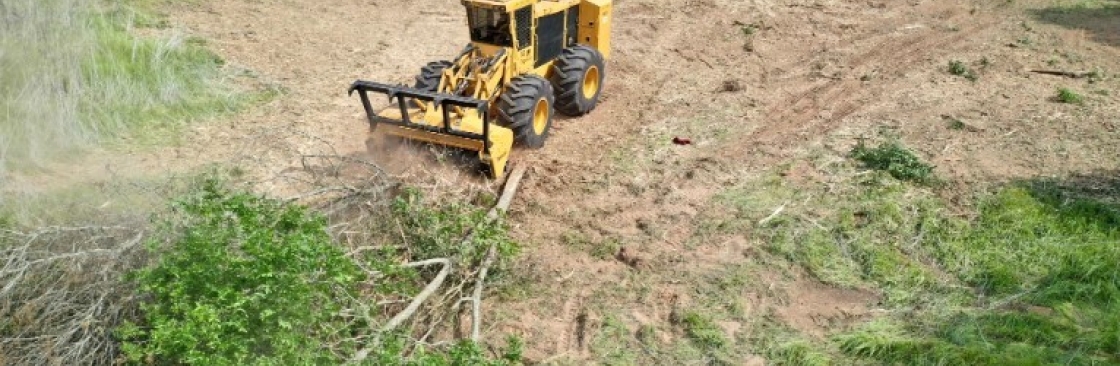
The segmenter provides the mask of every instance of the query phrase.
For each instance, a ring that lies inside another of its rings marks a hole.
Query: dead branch
[[[437,258],[416,262],[408,263],[401,266],[407,268],[428,266],[435,264],[442,264],[443,266],[437,275],[413,300],[406,309],[394,316],[386,325],[382,327],[381,332],[387,332],[393,330],[403,322],[413,315],[423,302],[435,292],[443,283],[451,269],[452,265],[451,261],[446,258]],[[357,352],[351,362],[355,363],[359,363],[365,360],[372,349],[370,346],[376,346],[378,342],[375,343],[362,349]]]
[[[377,173],[381,178],[388,178],[389,175],[384,169],[377,165],[368,161],[351,157],[339,155],[304,154],[302,158],[318,158],[330,160],[335,159],[364,166]]]
[[[138,265],[134,250],[146,235],[143,231],[121,227],[49,227],[30,232],[0,231],[0,243],[11,245],[0,251],[0,283],[4,283],[0,296],[0,329],[5,329],[0,338],[0,358],[11,364],[112,364],[117,353],[117,344],[110,332],[135,309],[129,286],[122,281],[124,273]]]
[[[284,199],[287,202],[293,202],[334,192],[344,192],[353,195],[358,194],[363,192],[363,190],[348,186],[335,186],[333,187],[326,187],[303,193]]]
[[[474,289],[472,299],[472,324],[471,339],[476,342],[479,337],[481,317],[481,300],[484,283],[488,270],[496,256],[496,244],[491,244],[479,271],[479,276]],[[519,166],[513,170],[507,181],[506,186],[496,206],[487,214],[487,224],[497,219],[499,212],[507,211],[518,188],[520,182],[525,172],[525,166]]]
[[[441,263],[443,267],[433,280],[416,296],[404,310],[398,313],[379,330],[379,335],[397,328],[410,318],[418,316],[429,322],[440,323],[446,317],[432,309],[420,315],[416,315],[422,304],[428,301],[441,287],[452,270],[452,260],[447,258],[439,258],[405,264],[404,267],[421,267]],[[466,273],[464,278],[473,277],[477,273],[477,278],[472,296],[468,298],[461,297],[470,281],[461,281],[456,285],[442,291],[434,300],[438,307],[449,302],[454,302],[456,308],[464,301],[472,301],[472,338],[477,341],[481,322],[481,299],[485,281],[489,268],[496,259],[497,247],[491,244],[479,270],[475,273]],[[467,245],[473,240],[476,233],[481,227],[492,223],[499,218],[501,212],[508,210],[520,182],[526,171],[525,167],[517,167],[510,173],[498,202],[487,214],[486,218],[475,226],[461,241],[460,245]],[[354,354],[351,363],[359,363],[368,358],[371,351],[379,345],[379,336],[375,336],[374,341]],[[435,330],[434,326],[426,330],[420,341],[427,340]],[[361,251],[356,249],[352,254]]]
[[[1084,78],[1089,77],[1095,74],[1094,72],[1076,72],[1057,70],[1030,70],[1030,72],[1049,75],[1069,77],[1070,78]]]
[[[758,221],[757,225],[764,225],[777,217],[782,212],[783,212],[786,207],[788,203],[786,203],[777,208],[773,213],[759,221]]]
[[[402,322],[411,316],[419,308],[420,304],[435,292],[442,284],[451,269],[452,265],[451,261],[446,258],[439,258],[405,264],[401,266],[406,268],[421,267],[436,264],[442,264],[443,266],[437,275],[414,299],[405,310],[398,314],[387,323],[382,329],[382,331],[389,331],[395,328]]]

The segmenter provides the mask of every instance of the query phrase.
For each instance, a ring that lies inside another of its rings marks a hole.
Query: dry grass
[[[107,2],[96,0],[6,0],[0,8],[0,78],[0,139],[0,171],[32,169],[102,141],[107,137],[148,132],[196,118],[235,109],[247,101],[246,96],[234,93],[221,82],[221,60],[184,35],[163,28],[159,39],[138,38],[134,31],[137,27],[158,28],[166,26],[146,11],[132,7],[135,1]]]

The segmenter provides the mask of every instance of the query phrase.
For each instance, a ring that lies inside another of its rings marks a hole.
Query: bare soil
[[[518,269],[528,294],[486,302],[486,335],[498,342],[506,334],[518,334],[527,341],[527,359],[593,362],[594,326],[606,315],[616,315],[633,330],[647,324],[668,324],[674,310],[696,295],[697,280],[735,266],[751,256],[757,243],[750,232],[712,237],[699,234],[701,215],[711,214],[713,197],[730,187],[791,163],[784,178],[799,184],[818,182],[821,173],[805,162],[812,153],[842,157],[860,137],[897,136],[937,167],[937,174],[962,185],[1120,169],[1120,29],[1114,17],[1058,11],[1047,1],[617,0],[613,58],[609,60],[602,104],[589,116],[559,119],[544,149],[515,151],[514,163],[532,166],[511,211],[514,236],[526,247]],[[180,169],[208,162],[234,162],[260,180],[260,190],[283,195],[297,193],[304,187],[276,178],[299,163],[299,155],[330,153],[374,158],[402,180],[427,187],[433,194],[464,195],[495,188],[475,171],[472,159],[423,146],[404,146],[390,156],[378,156],[366,145],[364,116],[357,98],[346,96],[346,88],[355,78],[408,84],[423,63],[452,56],[467,41],[461,7],[456,1],[309,0],[234,0],[171,5],[172,22],[203,38],[233,66],[252,70],[261,81],[280,85],[289,92],[277,100],[239,116],[193,128],[180,146],[123,154],[115,150],[96,154],[85,168],[61,170],[48,181],[82,181],[107,177],[104,165],[145,173]],[[862,290],[828,288],[795,274],[751,279],[740,300],[748,315],[774,312],[790,326],[811,335],[824,335],[839,322],[869,315],[877,296]],[[1098,71],[1098,77],[1077,79],[1033,73],[1029,69]],[[1053,101],[1059,87],[1068,87],[1086,97],[1083,106]],[[951,60],[963,61],[978,76],[975,82],[946,71]],[[723,323],[728,336],[745,328],[742,324]],[[692,145],[673,145],[675,136],[691,138]],[[44,177],[22,177],[26,182],[43,181]]]

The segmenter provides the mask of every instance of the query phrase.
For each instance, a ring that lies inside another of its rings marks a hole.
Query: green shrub
[[[966,66],[963,62],[954,60],[949,62],[949,71],[952,75],[961,76],[971,81],[976,81],[978,78],[974,72]]]
[[[422,202],[418,192],[407,188],[387,213],[400,218],[403,226],[394,226],[391,233],[409,232],[401,246],[387,245],[385,250],[366,251],[360,259],[380,276],[359,291],[359,284],[368,283],[365,272],[331,240],[324,217],[301,206],[228,189],[215,179],[205,180],[197,191],[173,203],[174,215],[163,221],[156,238],[149,241],[153,262],[130,276],[141,296],[140,317],[116,329],[124,357],[135,364],[275,365],[340,364],[377,337],[381,340],[367,357],[367,363],[401,365],[505,365],[521,361],[522,341],[511,337],[503,355],[494,359],[479,345],[465,339],[439,348],[416,343],[404,327],[395,332],[358,336],[400,310],[380,314],[375,309],[368,318],[341,315],[343,309],[361,309],[382,299],[408,296],[431,279],[428,271],[399,267],[402,259],[456,258],[466,268],[477,264],[490,244],[498,241],[501,257],[492,269],[497,273],[514,248],[500,223],[476,226],[485,212],[466,204],[450,203],[434,208]],[[458,246],[462,233],[471,226],[477,229],[472,245]],[[475,276],[454,272],[451,281],[465,281],[455,276]]]
[[[821,352],[821,349],[806,341],[798,340],[794,340],[775,345],[769,354],[776,364],[786,365],[815,366],[819,365],[823,366],[832,364],[831,360],[827,354]]]
[[[950,129],[957,130],[963,130],[967,128],[967,126],[964,122],[959,119],[955,118],[951,118],[950,117],[948,126]]]
[[[332,333],[345,330],[337,314],[356,293],[356,285],[365,275],[332,241],[326,230],[325,220],[301,207],[247,194],[227,191],[214,181],[208,181],[198,193],[176,202],[172,207],[179,213],[163,226],[168,241],[151,241],[150,247],[158,258],[153,264],[135,273],[134,279],[144,300],[141,306],[143,320],[120,329],[125,355],[134,362],[151,361],[158,363],[224,365],[333,363],[339,361],[326,347],[338,338]]]
[[[931,183],[934,179],[933,172],[934,166],[924,162],[916,155],[904,146],[895,141],[885,142],[874,148],[867,147],[861,140],[852,152],[852,156],[870,168],[885,171],[897,179],[922,183]]]
[[[400,230],[409,248],[412,259],[417,260],[436,258],[448,258],[457,259],[459,263],[468,266],[479,263],[484,257],[491,244],[496,244],[498,258],[509,258],[517,254],[519,249],[509,236],[503,220],[496,220],[492,223],[479,225],[486,220],[487,211],[471,205],[458,202],[443,202],[436,204],[426,202],[423,196],[418,190],[407,188],[392,202],[391,210],[404,229],[393,229]],[[460,245],[462,237],[469,232],[474,232],[470,245]],[[499,275],[501,267],[492,268],[491,275]]]
[[[1079,94],[1067,88],[1059,88],[1056,100],[1062,103],[1073,104],[1083,104],[1083,97]]]

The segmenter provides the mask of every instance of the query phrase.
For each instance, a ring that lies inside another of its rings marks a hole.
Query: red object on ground
[[[673,139],[673,143],[679,145],[690,145],[692,141],[688,138],[678,137],[674,137]]]

